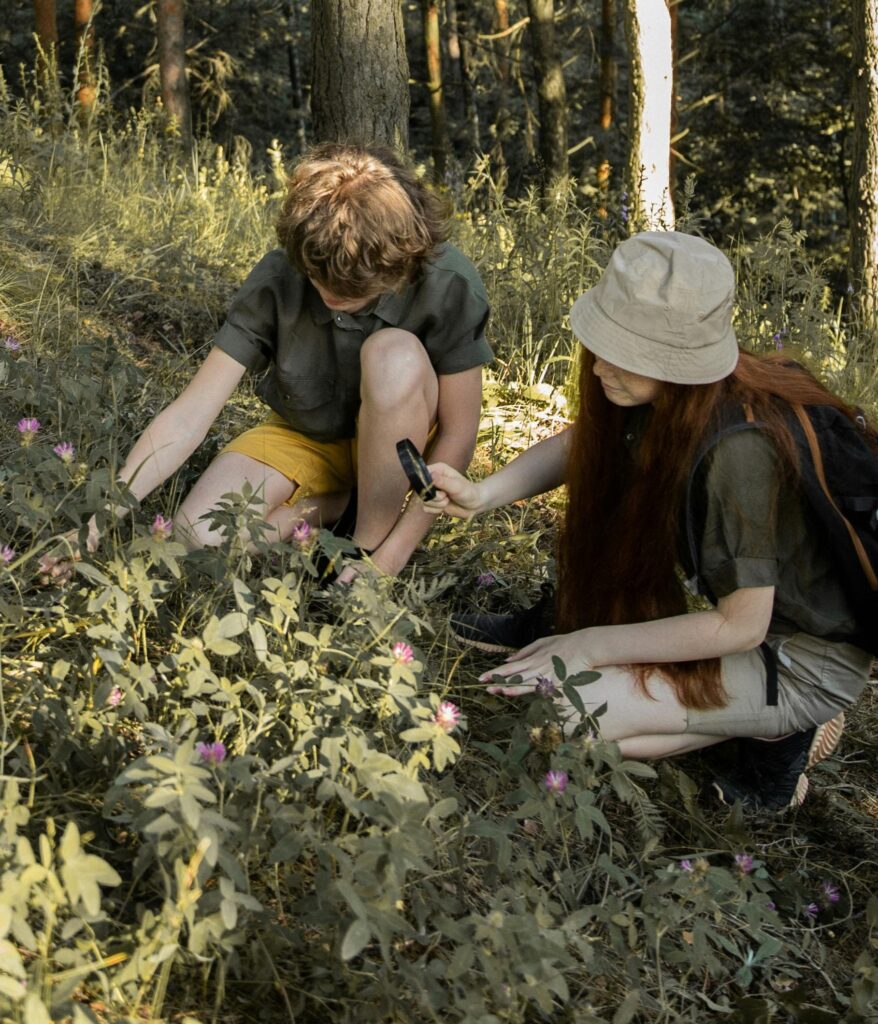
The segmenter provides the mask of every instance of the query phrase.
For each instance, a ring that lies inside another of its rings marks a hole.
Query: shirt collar
[[[402,319],[406,304],[405,300],[406,292],[398,293],[388,292],[381,295],[373,309],[372,313],[384,322],[393,326],[398,326]],[[307,286],[310,313],[315,323],[319,325],[325,325],[334,319],[337,314],[326,306],[316,289],[309,281]]]

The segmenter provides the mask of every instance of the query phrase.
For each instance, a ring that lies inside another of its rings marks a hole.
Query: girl
[[[481,680],[510,679],[488,689],[512,697],[532,691],[538,679],[553,676],[552,657],[560,657],[569,673],[598,668],[601,677],[580,691],[586,706],[608,705],[600,729],[631,758],[663,757],[715,744],[730,737],[748,737],[747,776],[717,781],[722,796],[756,808],[781,809],[801,803],[807,787],[804,769],[832,752],[840,737],[844,709],[854,703],[868,679],[872,656],[849,641],[856,632],[855,616],[797,485],[797,453],[787,416],[790,402],[836,406],[853,419],[854,412],[800,367],[739,352],[732,324],[734,274],[724,255],[702,239],[673,232],[646,232],[621,243],[597,286],[575,301],[570,326],[583,345],[579,413],[573,427],[536,445],[496,474],[474,484],[444,464],[430,467],[440,492],[427,508],[465,518],[567,483],[568,504],[559,550],[559,582],[555,629],[516,652]],[[704,440],[714,434],[729,411],[744,406],[763,427],[726,435],[711,450],[699,483],[700,575],[715,598],[714,608],[687,613],[686,593],[677,572],[686,484]],[[509,649],[510,617],[462,617],[455,623],[459,638],[493,650]],[[778,697],[772,704],[766,692],[768,662],[777,661]]]

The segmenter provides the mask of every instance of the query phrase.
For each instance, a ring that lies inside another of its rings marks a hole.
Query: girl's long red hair
[[[580,374],[580,412],[574,425],[567,469],[568,503],[559,547],[557,628],[561,633],[592,626],[636,623],[682,614],[687,610],[685,592],[676,569],[679,531],[687,478],[699,446],[716,428],[721,408],[728,403],[749,404],[756,419],[765,424],[791,479],[798,474],[797,448],[788,425],[786,409],[790,403],[835,406],[853,420],[858,413],[817,381],[811,373],[778,354],[758,358],[743,351],[734,374],[716,383],[705,385],[664,384],[655,402],[639,444],[630,458],[623,443],[627,412],[609,401],[593,371],[595,356],[584,350]],[[713,708],[726,705],[718,658],[658,665],[632,665],[643,688],[650,671],[657,669],[671,682],[684,707]]]

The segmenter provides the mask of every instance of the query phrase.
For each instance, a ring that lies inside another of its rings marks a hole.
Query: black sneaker
[[[843,730],[844,713],[825,723],[802,732],[795,733],[776,741],[763,741],[756,739],[746,739],[741,742],[744,770],[737,776],[719,777],[712,783],[722,803],[731,804],[739,800],[745,810],[777,813],[801,806],[807,794],[809,785],[806,771],[829,756],[837,747]]]
[[[546,592],[533,607],[509,614],[455,614],[450,619],[452,635],[461,643],[489,653],[501,653],[514,651],[526,646],[536,640],[553,633],[554,597],[553,592]]]

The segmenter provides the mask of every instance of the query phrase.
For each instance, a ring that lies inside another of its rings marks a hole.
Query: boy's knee
[[[434,372],[426,352],[419,339],[410,332],[395,328],[384,328],[372,334],[363,344],[360,357],[362,374],[361,379],[363,396],[381,402],[395,403],[401,397],[409,394],[426,383]]]

